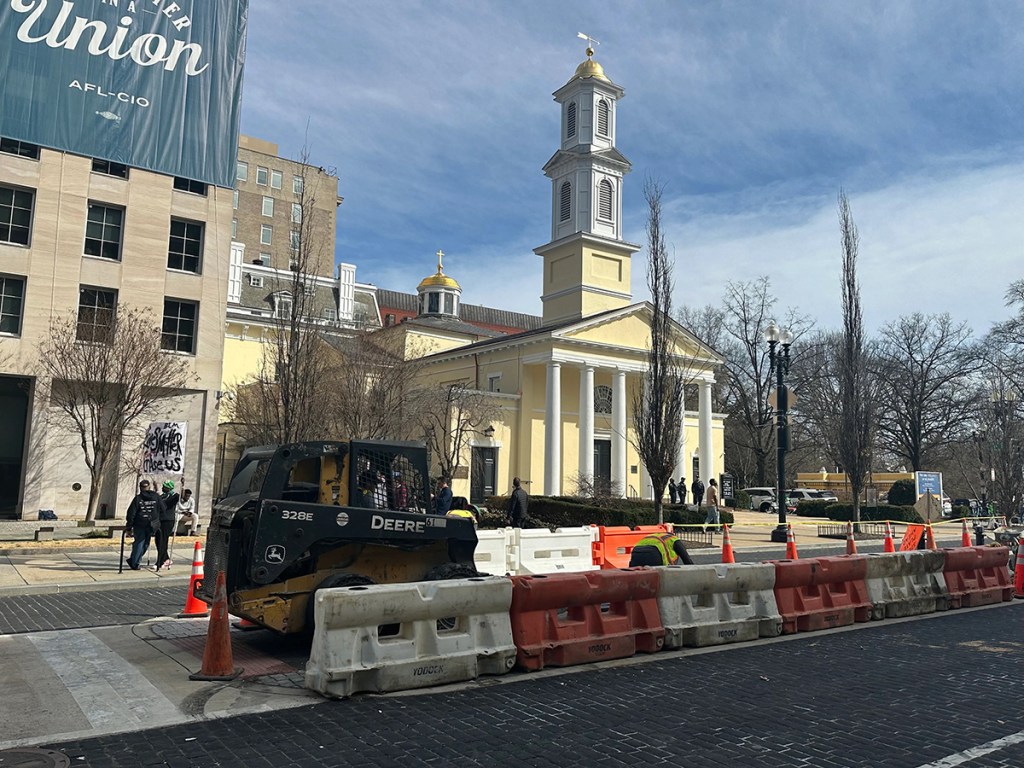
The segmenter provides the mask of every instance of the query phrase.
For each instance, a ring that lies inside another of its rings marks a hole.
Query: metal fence
[[[883,538],[885,534],[885,527],[884,523],[872,522],[861,522],[855,525],[855,538]],[[847,523],[834,523],[832,524],[821,524],[817,525],[817,536],[821,538],[836,538],[845,539],[847,535]]]

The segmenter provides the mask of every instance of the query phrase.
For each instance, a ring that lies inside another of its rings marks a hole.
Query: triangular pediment
[[[578,162],[582,159],[588,159],[607,163],[627,174],[631,169],[631,162],[620,152],[614,147],[592,150],[584,145],[580,145],[571,149],[560,149],[547,161],[542,170],[546,173],[551,169],[564,162]]]

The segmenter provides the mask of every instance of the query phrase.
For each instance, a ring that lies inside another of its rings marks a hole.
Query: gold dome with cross
[[[418,286],[417,291],[422,292],[425,288],[436,287],[446,288],[461,291],[461,287],[457,281],[443,273],[443,258],[444,254],[442,250],[438,250],[436,254],[438,261],[437,272],[434,274],[423,279]]]

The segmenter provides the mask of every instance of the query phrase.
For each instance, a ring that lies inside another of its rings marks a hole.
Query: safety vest
[[[635,544],[633,548],[644,546],[651,546],[657,548],[661,554],[663,563],[667,565],[674,565],[679,563],[681,559],[674,550],[674,543],[678,540],[677,536],[667,533],[660,534],[651,534],[644,537]]]
[[[450,510],[446,515],[446,517],[454,517],[465,518],[471,520],[476,526],[476,520],[474,516],[471,511],[467,510]]]

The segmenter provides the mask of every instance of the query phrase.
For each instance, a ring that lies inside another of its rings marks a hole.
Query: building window
[[[239,193],[236,188],[233,192],[233,209],[237,211],[239,198]]]
[[[233,219],[231,227],[231,236],[234,240],[237,236],[237,219]]]
[[[396,324],[396,318],[395,314],[391,313],[386,313],[384,320],[384,327],[390,327]]]
[[[560,221],[564,222],[569,220],[571,215],[571,208],[572,192],[571,183],[567,181],[562,184],[560,188]]]
[[[274,213],[274,199],[265,195],[262,199],[262,215],[266,217],[272,217]]]
[[[204,228],[203,223],[193,221],[172,219],[168,250],[168,269],[180,270],[198,274],[201,270]]]
[[[207,196],[207,184],[203,182],[182,177],[174,177],[173,184],[173,189],[203,196]]]
[[[260,253],[256,262],[262,265],[267,267],[271,266],[271,255],[268,253]]]
[[[501,374],[500,373],[496,374],[491,374],[487,376],[488,384],[488,391],[492,392],[496,392],[500,393],[500,386]]]
[[[0,186],[0,242],[28,246],[30,239],[34,197],[34,192],[29,190]]]
[[[84,251],[86,255],[115,260],[120,260],[122,230],[124,214],[123,209],[96,203],[89,203],[87,221],[87,226]]]
[[[609,221],[613,220],[613,209],[614,207],[612,183],[608,180],[604,179],[600,181],[598,188],[598,217]]]
[[[610,106],[607,100],[602,99],[598,102],[597,121],[598,134],[605,137],[609,136],[609,124]]]
[[[82,286],[80,290],[76,337],[79,341],[109,343],[114,330],[117,296],[117,290]]]
[[[335,322],[337,319],[337,311],[332,308],[325,308],[322,313],[325,320],[331,322]]]
[[[428,313],[439,313],[440,309],[440,293],[433,292],[428,294]]]
[[[248,177],[248,164],[244,162],[237,162],[237,168],[236,177],[237,181],[243,182],[247,181]]]
[[[6,334],[17,335],[21,333],[21,323],[24,299],[25,279],[17,277],[0,275],[0,333]]]
[[[272,245],[272,236],[273,230],[272,226],[266,225],[261,225],[260,243],[264,245]]]
[[[282,171],[272,170],[270,176],[270,185],[272,189],[276,189],[280,190],[282,187]]]
[[[444,314],[455,315],[455,307],[454,303],[455,297],[451,294],[444,294]]]
[[[263,276],[254,275],[250,274],[248,277],[248,281],[250,286],[260,288],[264,287],[264,280]]]
[[[567,139],[576,136],[577,107],[575,102],[570,102],[567,108],[566,135]]]
[[[39,146],[34,144],[4,137],[0,137],[0,152],[36,160],[39,158]]]
[[[292,314],[292,308],[293,304],[291,295],[287,292],[282,292],[274,295],[274,311],[275,317],[283,319],[290,319]]]
[[[293,194],[298,195],[302,195],[304,188],[304,181],[302,176],[295,175],[297,176],[293,176]]]
[[[599,385],[594,388],[594,412],[602,414],[612,414],[612,390],[609,386]]]
[[[301,224],[303,216],[302,213],[302,206],[297,203],[293,203],[291,209],[291,222],[295,224]]]
[[[315,283],[309,282],[303,284],[303,289],[304,293],[307,297],[311,297],[315,296],[316,292],[316,287]]]
[[[102,159],[94,158],[92,161],[92,172],[124,179],[128,179],[129,171],[128,166],[124,164]]]
[[[161,344],[161,348],[165,350],[194,354],[195,350],[198,304],[194,302],[165,298],[164,305]]]
[[[301,240],[299,231],[294,230],[290,232],[290,245],[292,250],[298,252],[300,249]]]
[[[268,182],[268,170],[269,169],[257,166],[256,175],[256,181],[257,185],[263,186],[267,186]]]

